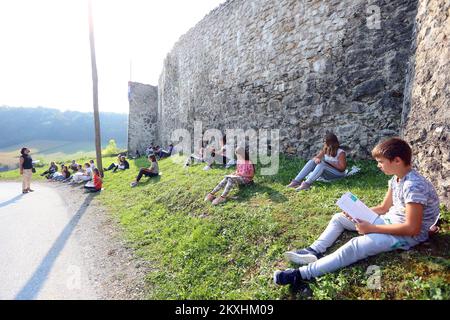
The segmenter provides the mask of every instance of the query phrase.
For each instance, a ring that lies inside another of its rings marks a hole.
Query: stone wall
[[[129,109],[128,132],[128,149],[130,155],[135,155],[136,150],[143,154],[148,145],[157,138],[158,127],[158,119],[157,115],[158,105],[158,88],[155,86],[147,85],[133,82],[129,82]]]
[[[329,130],[335,132],[343,143],[349,147],[353,156],[363,158],[368,156],[371,149],[381,138],[399,134],[406,66],[409,54],[411,36],[417,9],[417,0],[275,0],[229,0],[208,15],[179,40],[165,60],[159,83],[159,102],[158,111],[160,143],[167,144],[174,128],[186,128],[192,131],[194,120],[203,121],[203,128],[281,129],[281,151],[307,158],[317,151],[321,144],[324,133]],[[368,20],[376,16],[376,7],[380,8],[380,29]]]
[[[402,134],[412,145],[414,153],[414,163],[420,172],[430,179],[439,192],[443,204],[450,208],[450,84],[450,2],[446,0],[419,0],[418,12],[414,32],[412,50],[407,83],[405,91],[405,99],[403,117]]]

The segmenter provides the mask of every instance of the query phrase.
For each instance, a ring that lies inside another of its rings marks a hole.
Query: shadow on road
[[[22,193],[18,195],[13,198],[11,198],[11,199],[4,202],[0,203],[0,208],[5,207],[15,202],[20,199],[23,195]]]
[[[95,196],[95,194],[89,194],[75,214],[58,237],[34,273],[16,296],[15,300],[30,300],[35,299],[45,282],[52,268],[55,261],[63,249],[67,241],[92,200]]]

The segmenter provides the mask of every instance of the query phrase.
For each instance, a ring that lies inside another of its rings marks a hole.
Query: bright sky
[[[87,0],[0,0],[0,105],[36,107],[41,106],[65,110],[92,111],[92,86],[88,23],[88,9]],[[92,0],[93,4],[97,62],[99,81],[99,105],[100,111],[128,113],[127,83],[130,78],[130,60],[131,62],[131,80],[148,84],[157,85],[164,59],[180,36],[185,33],[213,9],[226,0]]]

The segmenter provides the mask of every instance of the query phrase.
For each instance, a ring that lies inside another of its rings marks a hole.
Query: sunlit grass
[[[334,213],[338,211],[335,201],[346,191],[351,191],[369,205],[374,205],[381,201],[385,193],[389,177],[382,174],[371,161],[359,161],[355,163],[363,169],[359,174],[331,184],[316,183],[311,191],[300,193],[285,187],[306,162],[298,159],[290,159],[283,157],[280,162],[280,173],[275,176],[256,176],[254,185],[233,191],[231,195],[238,198],[216,207],[203,201],[204,197],[229,170],[217,168],[204,172],[202,164],[186,168],[168,159],[159,162],[161,177],[148,179],[144,177],[138,187],[130,188],[129,183],[134,180],[139,167],[148,166],[147,160],[143,158],[129,162],[132,169],[115,173],[106,172],[103,191],[98,198],[108,208],[123,228],[123,234],[138,256],[151,263],[152,267],[146,278],[149,287],[148,298],[153,299],[290,299],[303,298],[289,292],[288,288],[275,286],[272,282],[272,274],[275,269],[292,266],[283,260],[282,255],[286,250],[307,246],[321,233]],[[442,232],[432,240],[408,252],[400,251],[382,254],[358,263],[353,266],[323,277],[313,284],[315,299],[449,299],[449,251],[448,211],[442,211]],[[369,265],[377,265],[382,269],[381,290],[369,289],[366,284],[369,276],[365,274]],[[346,233],[331,250],[341,245],[355,234]],[[13,173],[0,173],[0,179],[13,178]],[[115,158],[105,158],[102,162],[106,168]]]

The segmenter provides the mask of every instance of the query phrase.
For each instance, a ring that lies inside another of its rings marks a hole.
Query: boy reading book
[[[378,167],[387,175],[394,175],[390,181],[388,190],[381,205],[371,208],[379,216],[373,224],[361,220],[355,221],[346,213],[335,214],[324,231],[310,247],[296,251],[285,253],[286,257],[292,262],[305,265],[297,269],[288,269],[284,271],[274,271],[274,282],[279,285],[286,285],[290,284],[296,287],[301,287],[307,284],[309,280],[350,265],[358,261],[377,254],[398,249],[406,250],[428,239],[428,231],[436,222],[439,216],[439,200],[435,190],[429,181],[411,167],[411,149],[408,143],[398,138],[391,138],[377,145],[372,151],[372,155],[378,163]],[[355,237],[331,254],[323,256],[326,251],[345,230],[356,231],[362,236]]]

